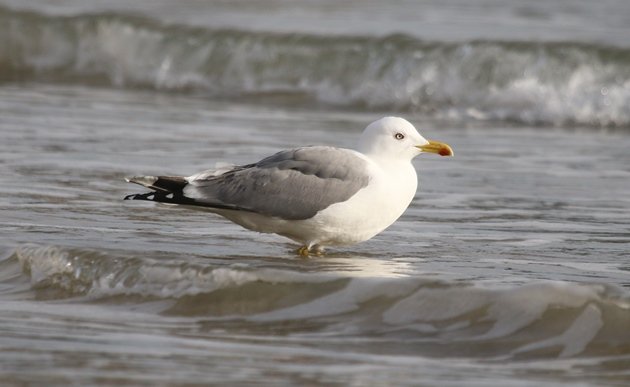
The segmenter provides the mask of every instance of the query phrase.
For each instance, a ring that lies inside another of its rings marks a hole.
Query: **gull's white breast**
[[[313,219],[304,220],[302,225],[294,224],[293,232],[301,231],[301,240],[309,244],[334,245],[349,245],[368,240],[385,229],[397,220],[405,211],[415,195],[417,187],[417,177],[415,169],[409,161],[376,162],[366,157],[371,177],[369,184],[346,201],[334,204],[321,211]]]

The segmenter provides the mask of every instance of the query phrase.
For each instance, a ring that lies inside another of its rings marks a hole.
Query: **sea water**
[[[528,2],[396,2],[386,6],[377,1],[345,7],[334,2],[247,2],[243,4],[186,2],[82,2],[4,1],[0,13],[0,372],[1,385],[185,385],[262,383],[272,385],[627,385],[630,380],[630,63],[628,7],[623,1],[596,4],[559,1],[533,5]],[[124,176],[142,174],[192,174],[223,162],[247,164],[284,148],[315,144],[353,147],[362,129],[375,118],[393,114],[408,118],[426,137],[452,144],[454,159],[423,155],[414,160],[419,176],[419,192],[399,222],[371,240],[355,246],[329,249],[325,256],[305,259],[295,255],[296,244],[277,236],[250,232],[204,210],[121,200],[142,188],[124,183]]]

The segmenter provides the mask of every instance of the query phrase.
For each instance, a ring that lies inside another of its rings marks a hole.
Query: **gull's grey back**
[[[283,151],[266,158],[257,163],[235,168],[218,176],[211,176],[191,181],[184,191],[185,195],[197,201],[211,206],[215,204],[291,220],[306,219],[312,217],[318,212],[335,203],[346,201],[369,182],[366,161],[352,151],[329,147],[317,146],[299,148]]]

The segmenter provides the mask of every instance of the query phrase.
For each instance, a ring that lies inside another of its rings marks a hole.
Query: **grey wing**
[[[346,201],[369,183],[369,177],[366,161],[351,151],[343,149],[319,146],[299,148],[280,152],[257,163],[235,168],[218,176],[212,176],[191,180],[184,190],[185,196],[207,205],[250,211],[270,216],[293,220],[312,218],[317,212],[335,203]]]

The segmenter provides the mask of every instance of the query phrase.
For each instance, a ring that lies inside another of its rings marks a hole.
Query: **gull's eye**
[[[405,135],[401,133],[397,133],[394,135],[395,139],[400,140],[404,139],[405,137]]]

